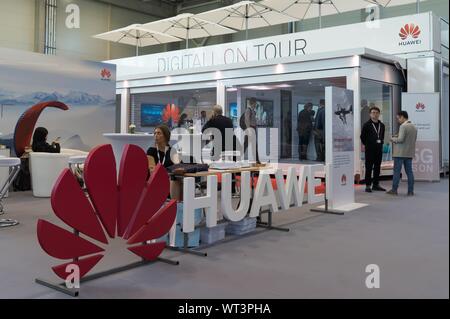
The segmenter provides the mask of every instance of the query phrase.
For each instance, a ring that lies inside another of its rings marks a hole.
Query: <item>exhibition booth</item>
[[[299,141],[297,116],[307,102],[312,102],[315,111],[325,96],[325,86],[346,88],[354,92],[355,150],[362,150],[359,137],[362,123],[368,120],[368,109],[374,105],[382,110],[381,117],[387,128],[383,158],[383,175],[392,175],[391,149],[389,145],[389,137],[399,130],[394,115],[401,109],[403,93],[440,93],[438,103],[429,107],[430,112],[441,115],[437,123],[431,123],[431,128],[438,133],[438,152],[432,156],[440,172],[448,166],[448,115],[448,70],[448,23],[428,12],[414,15],[385,19],[379,25],[374,22],[367,22],[251,40],[107,61],[117,65],[117,92],[121,105],[121,132],[126,133],[130,124],[135,125],[138,132],[153,132],[153,127],[159,123],[167,105],[175,106],[195,122],[203,109],[209,113],[213,104],[222,105],[237,127],[239,118],[251,97],[258,99],[258,128],[279,128],[278,136],[270,139],[270,152],[262,155],[265,160],[298,163],[299,153],[298,147]],[[403,28],[411,23],[420,27],[420,35],[403,39],[399,33]],[[363,173],[363,152],[355,151],[355,174],[358,178]],[[317,160],[312,136],[308,148],[307,162]]]
[[[84,62],[0,49],[0,77],[6,84],[0,91],[1,123],[0,147],[0,185],[10,186],[23,162],[28,159],[33,195],[50,199],[54,214],[66,227],[60,227],[43,218],[37,221],[38,244],[50,257],[69,261],[52,267],[53,272],[64,281],[69,277],[67,267],[75,265],[84,281],[90,280],[157,261],[178,266],[178,261],[162,258],[159,254],[168,249],[205,257],[206,253],[198,249],[224,240],[226,236],[238,238],[259,228],[285,232],[290,230],[273,222],[276,215],[307,204],[322,205],[314,210],[338,215],[366,206],[355,202],[354,180],[359,181],[364,174],[364,150],[360,141],[361,126],[368,120],[368,108],[378,106],[386,129],[383,151],[382,175],[392,175],[392,153],[390,137],[400,129],[395,116],[400,109],[407,109],[420,132],[414,164],[418,179],[436,181],[448,167],[448,23],[430,13],[414,15],[356,24],[250,40],[101,62]],[[202,135],[202,117],[210,118],[214,105],[222,106],[225,114],[232,119],[236,136],[244,144],[240,118],[251,101],[256,101],[256,120],[260,163],[246,161],[211,163],[210,148]],[[146,151],[155,144],[154,129],[161,124],[167,124],[172,130],[172,143],[181,156],[190,157],[196,144],[202,147],[196,166],[185,166],[182,172],[160,165],[150,168]],[[325,158],[320,159],[313,134],[309,135],[304,149],[299,148],[301,125],[298,114],[309,104],[316,117],[321,106],[325,106]],[[139,262],[86,276],[102,258],[110,240],[117,237],[125,240],[129,251],[139,258]],[[48,127],[50,141],[57,137],[62,140],[59,155],[29,151],[33,130],[38,125]],[[78,291],[45,279],[35,279],[38,283],[74,296]],[[171,187],[177,183],[182,188],[182,200],[171,196]],[[421,32],[402,34],[414,24]],[[0,203],[8,195],[0,188]],[[17,225],[16,220],[3,221]]]

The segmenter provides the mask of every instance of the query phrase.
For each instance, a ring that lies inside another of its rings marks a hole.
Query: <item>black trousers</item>
[[[365,178],[366,186],[379,185],[379,180],[382,158],[382,147],[374,147],[372,148],[366,148],[365,157]],[[373,177],[371,176],[373,172]]]

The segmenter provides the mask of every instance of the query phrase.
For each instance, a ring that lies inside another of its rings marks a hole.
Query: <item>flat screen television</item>
[[[163,123],[163,119],[162,116],[165,105],[161,104],[141,104],[141,126],[144,127],[153,127],[159,125]]]

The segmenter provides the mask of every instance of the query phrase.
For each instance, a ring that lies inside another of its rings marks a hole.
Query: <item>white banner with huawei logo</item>
[[[413,124],[415,124],[418,130],[418,134],[416,146],[416,155],[413,161],[413,171],[416,180],[429,181],[439,181],[440,177],[440,136],[439,132],[440,126],[440,122],[439,118],[440,112],[440,97],[439,93],[402,93],[402,109],[408,112],[409,118]]]

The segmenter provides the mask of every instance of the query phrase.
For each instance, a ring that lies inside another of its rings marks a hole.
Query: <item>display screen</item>
[[[233,118],[237,118],[238,116],[238,112],[237,103],[235,102],[231,102],[233,103],[229,103],[229,107],[230,117]]]
[[[163,123],[163,117],[162,117],[165,106],[166,105],[158,104],[141,104],[141,126],[144,127],[151,127],[159,125]]]

